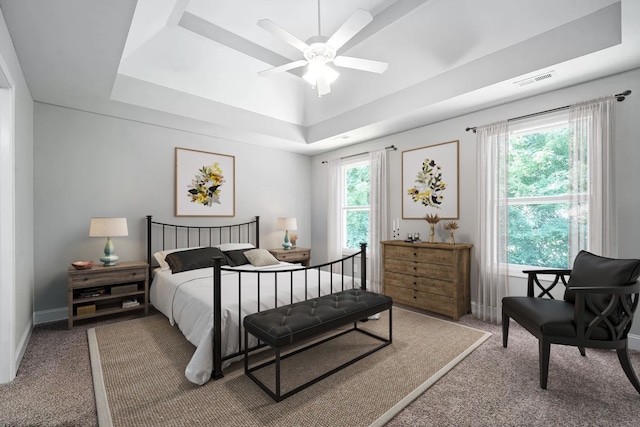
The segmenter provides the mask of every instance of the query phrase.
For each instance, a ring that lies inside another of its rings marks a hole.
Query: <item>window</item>
[[[508,242],[507,255],[509,264],[518,266],[519,271],[524,266],[555,268],[567,268],[569,260],[569,233],[571,216],[569,211],[572,194],[569,176],[569,145],[571,133],[568,113],[562,113],[510,127],[508,163]],[[580,225],[586,233],[586,211]]]
[[[360,244],[363,242],[369,243],[369,230],[370,210],[369,187],[370,165],[368,159],[359,158],[343,164],[342,169],[343,199],[341,204],[343,229],[342,232],[342,242],[343,252],[356,251],[360,249]]]

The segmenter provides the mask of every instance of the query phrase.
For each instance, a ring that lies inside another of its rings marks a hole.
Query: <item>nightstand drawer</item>
[[[112,271],[103,271],[99,274],[94,274],[88,273],[72,275],[70,277],[70,287],[89,287],[98,285],[124,283],[135,281],[145,280],[146,268],[141,269],[120,270]]]
[[[296,263],[300,263],[303,265],[308,267],[310,265],[311,249],[309,248],[299,248],[297,247],[286,250],[284,249],[268,249],[269,252],[278,260],[282,262]]]
[[[310,258],[310,251],[296,251],[298,252],[286,253],[279,253],[277,258],[283,262],[297,262],[307,260]]]

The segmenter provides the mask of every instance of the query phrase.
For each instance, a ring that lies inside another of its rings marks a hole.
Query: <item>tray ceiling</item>
[[[383,75],[336,67],[340,75],[328,94],[319,98],[298,69],[269,77],[257,76],[259,71],[303,58],[300,52],[255,24],[261,19],[268,19],[303,41],[318,34],[318,0],[231,0],[45,1],[0,0],[3,12],[34,100],[183,128],[236,141],[267,145],[280,149],[312,154],[392,133],[640,66],[639,2],[603,0],[564,1],[542,0],[350,0],[320,2],[320,34],[330,37],[358,8],[370,11],[375,19],[340,50],[339,54],[387,62],[389,67]],[[523,86],[514,83],[552,70],[554,77]]]

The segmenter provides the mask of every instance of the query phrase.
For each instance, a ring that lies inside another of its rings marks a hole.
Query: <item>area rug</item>
[[[224,378],[199,386],[190,383],[184,376],[184,370],[195,348],[182,335],[178,328],[170,326],[165,316],[156,315],[98,327],[88,330],[89,344],[99,423],[100,427],[115,426],[173,426],[196,425],[252,426],[377,426],[383,425],[485,341],[492,334],[450,322],[395,307],[393,311],[393,343],[337,373],[277,404],[243,373],[243,362],[236,362],[226,369]],[[350,333],[290,358],[282,367],[282,385],[300,383],[341,363],[344,358],[363,353],[380,343],[363,334]],[[388,315],[384,312],[380,319],[361,324],[362,328],[386,337],[388,330]],[[271,374],[266,371],[261,373],[267,383]],[[263,352],[255,358],[267,357],[269,352]]]

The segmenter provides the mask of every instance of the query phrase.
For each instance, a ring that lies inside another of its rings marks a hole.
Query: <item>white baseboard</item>
[[[67,306],[62,308],[53,309],[49,310],[37,311],[34,314],[34,325],[45,323],[62,320],[68,319],[68,310]]]
[[[22,359],[24,355],[29,342],[33,330],[33,326],[34,326],[33,322],[29,322],[29,323],[23,332],[17,347],[17,350],[15,358],[15,367],[19,367]]]
[[[640,352],[640,335],[632,334],[628,334],[628,345],[629,349],[634,350],[639,350]]]

